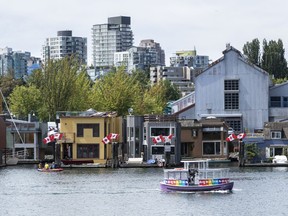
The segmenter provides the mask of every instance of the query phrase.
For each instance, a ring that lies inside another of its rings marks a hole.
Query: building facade
[[[199,119],[211,116],[222,118],[234,129],[236,133],[244,132],[254,132],[255,129],[263,128],[264,122],[268,122],[269,116],[269,88],[271,84],[271,81],[267,72],[252,64],[237,50],[228,44],[225,50],[223,52],[224,56],[209,66],[196,76],[195,83],[195,114],[194,118]]]
[[[19,79],[25,77],[28,73],[28,61],[32,58],[30,52],[14,51],[10,48],[7,47],[3,49],[0,49],[0,75],[3,75],[12,74],[15,79]]]
[[[72,31],[70,30],[66,30],[64,31],[59,31],[57,32],[57,36],[55,37],[46,38],[45,43],[42,48],[42,58],[43,62],[46,62],[53,59],[56,60],[61,59],[67,56],[71,56],[74,55],[78,59],[81,64],[86,65],[87,65],[87,38],[85,37],[78,37],[72,36]]]
[[[73,160],[76,162],[80,160],[90,160],[94,162],[99,164],[104,165],[111,159],[113,155],[112,150],[113,150],[112,143],[104,144],[102,141],[102,139],[111,133],[116,133],[120,135],[118,139],[116,140],[117,144],[122,143],[122,118],[116,116],[114,112],[106,112],[87,111],[83,112],[58,112],[57,114],[58,116],[60,132],[64,134],[60,142],[60,159],[64,160],[65,159]],[[119,147],[120,149],[123,147]],[[118,153],[121,151],[117,151]]]
[[[162,80],[169,80],[173,85],[177,86],[183,97],[188,94],[194,91],[194,84],[192,81],[192,77],[193,71],[188,67],[164,67],[159,66],[155,67],[150,67],[150,80],[152,84],[155,84]]]
[[[170,66],[173,67],[185,67],[183,66],[191,67],[195,69],[203,69],[209,66],[209,56],[199,55],[198,56],[196,50],[188,50],[186,51],[176,51],[175,55],[171,57],[170,58]]]
[[[92,30],[92,54],[94,67],[99,68],[107,68],[114,66],[114,52],[119,52],[126,51],[133,46],[133,34],[131,28],[131,21],[130,17],[124,16],[119,16],[117,17],[108,17],[108,24],[99,24],[93,25]]]

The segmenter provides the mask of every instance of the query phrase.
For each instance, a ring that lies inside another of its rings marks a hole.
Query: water
[[[230,167],[231,177],[234,181],[234,188],[232,193],[207,193],[203,194],[187,193],[166,193],[159,190],[159,183],[164,175],[161,168],[131,168],[113,169],[97,168],[75,169],[67,169],[59,173],[43,173],[36,171],[36,166],[32,165],[18,165],[20,166],[0,168],[0,215],[11,216],[36,216],[43,215],[68,216],[83,215],[88,216],[123,215],[127,216],[142,215],[162,215],[167,216],[174,215],[205,216],[230,215],[244,216],[257,215],[288,215],[287,191],[288,175],[288,167],[274,168],[239,168],[235,166]]]

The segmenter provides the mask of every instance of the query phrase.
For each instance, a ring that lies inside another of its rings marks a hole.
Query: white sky
[[[10,47],[15,51],[19,50],[31,52],[32,56],[41,57],[41,49],[46,37],[57,37],[57,31],[66,30],[72,30],[72,36],[87,37],[88,43],[88,62],[91,63],[92,42],[91,37],[91,29],[94,24],[108,23],[108,17],[121,16],[131,16],[131,26],[134,36],[134,45],[138,46],[142,39],[154,39],[165,50],[166,60],[178,50],[192,50],[196,48],[198,55],[207,55],[214,61],[221,57],[227,42],[242,52],[243,45],[248,41],[258,38],[262,44],[264,38],[268,41],[282,39],[286,50],[288,46],[287,39],[288,33],[288,1],[284,0],[188,0],[148,0],[142,1],[134,0],[13,0],[0,0],[0,48]],[[167,67],[170,62],[166,61]]]

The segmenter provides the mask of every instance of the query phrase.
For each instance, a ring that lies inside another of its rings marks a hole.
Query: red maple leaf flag
[[[49,135],[50,141],[51,142],[53,142],[55,139],[54,134],[50,134],[52,135]]]
[[[55,133],[54,136],[55,139],[60,140],[62,139],[63,133]]]
[[[226,139],[227,142],[230,142],[236,139],[238,137],[234,134],[230,134]]]
[[[119,135],[119,134],[114,133],[110,133],[109,135],[110,139],[118,139]]]
[[[165,138],[161,135],[157,136],[155,136],[152,140],[154,144],[161,143],[159,142],[164,142],[165,140]]]
[[[50,137],[47,137],[43,139],[43,143],[46,144],[51,142]]]
[[[107,138],[107,136],[102,139],[102,141],[104,144],[108,144],[110,141],[109,136],[109,134]]]
[[[246,134],[245,133],[241,133],[237,135],[237,139],[240,139],[238,140],[245,138],[246,136]]]

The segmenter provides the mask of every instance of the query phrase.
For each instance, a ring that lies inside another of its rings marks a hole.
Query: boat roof
[[[181,163],[198,163],[201,162],[199,163],[204,162],[208,162],[212,160],[210,159],[199,159],[195,160],[182,160]]]

